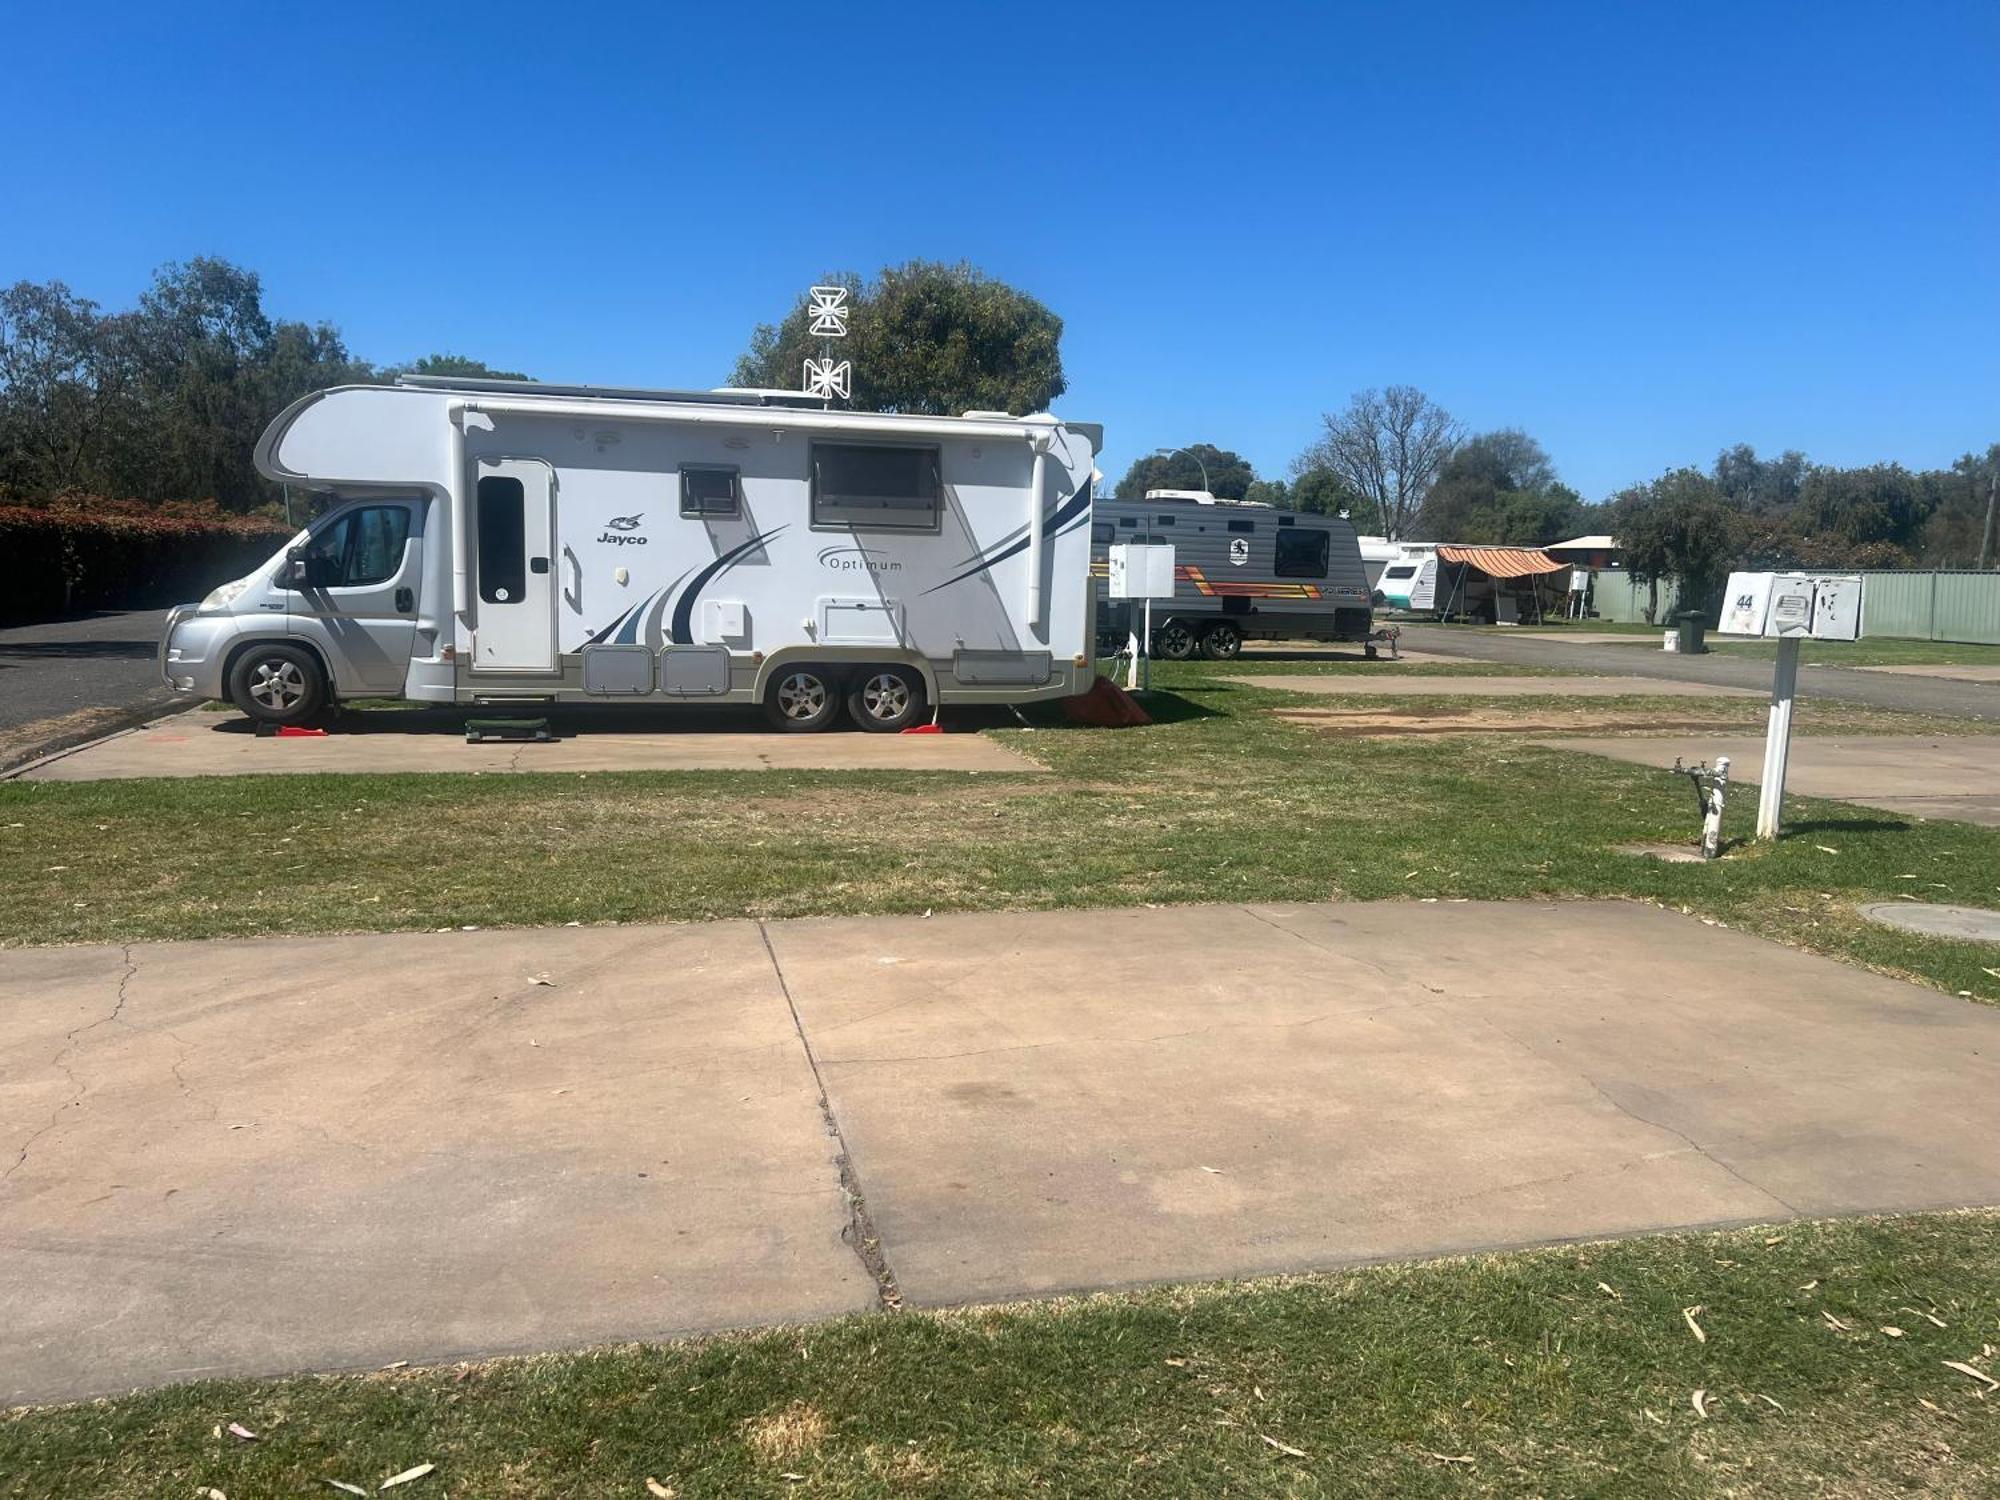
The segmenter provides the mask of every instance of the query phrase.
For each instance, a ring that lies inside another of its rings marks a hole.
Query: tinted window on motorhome
[[[1115,536],[1115,528],[1110,521],[1092,523],[1092,539],[1094,544],[1103,544],[1111,542]]]
[[[1123,517],[1118,520],[1118,525],[1123,528],[1135,528],[1139,525],[1136,517]]]
[[[1172,515],[1156,515],[1154,519],[1155,526],[1174,526],[1176,523],[1176,517]]]
[[[519,602],[524,596],[526,575],[525,526],[525,490],[520,479],[502,476],[481,477],[477,487],[477,571],[479,599],[491,603]]]
[[[1387,569],[1384,576],[1391,579],[1405,579],[1415,576],[1418,570],[1415,565],[1398,565]]]
[[[681,472],[681,493],[680,512],[683,517],[734,517],[740,514],[740,495],[737,469],[721,467],[682,467]]]
[[[1326,576],[1329,553],[1329,533],[1324,530],[1301,528],[1276,534],[1275,573],[1281,577],[1301,577],[1322,578]]]
[[[939,526],[939,452],[934,448],[814,444],[812,448],[812,521],[815,526],[851,526],[864,529],[935,530]]]
[[[1227,530],[1232,533],[1255,533],[1255,522],[1244,520],[1230,520],[1227,524]]]
[[[409,511],[401,505],[367,507],[347,512],[314,535],[306,548],[307,588],[366,586],[386,582],[400,570],[410,523]]]

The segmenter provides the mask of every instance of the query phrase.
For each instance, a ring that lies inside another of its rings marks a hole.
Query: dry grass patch
[[[801,1400],[793,1400],[780,1410],[748,1419],[742,1425],[744,1442],[759,1459],[767,1463],[785,1463],[816,1453],[831,1435],[832,1425],[817,1407]]]

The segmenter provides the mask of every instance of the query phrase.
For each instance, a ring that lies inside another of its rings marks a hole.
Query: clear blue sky
[[[1543,440],[1565,478],[1592,499],[1740,440],[1833,462],[1941,463],[2000,437],[2000,5],[1594,4],[1444,4],[1091,8],[728,4],[285,6],[26,5],[11,8],[0,166],[0,280],[57,278],[110,306],[128,305],[160,261],[214,253],[260,271],[273,313],[337,323],[355,353],[384,363],[446,348],[568,382],[718,384],[756,321],[776,319],[817,274],[912,258],[966,259],[1040,296],[1066,318],[1064,414],[1106,423],[1108,474],[1153,446],[1210,440],[1277,474],[1355,388],[1418,384],[1473,428],[1519,425]]]

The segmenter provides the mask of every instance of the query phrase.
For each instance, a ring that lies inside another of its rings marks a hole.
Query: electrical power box
[[[1805,637],[1827,640],[1858,640],[1863,586],[1859,576],[1821,576],[1783,572],[1731,573],[1718,626],[1718,634],[1772,638]]]
[[[1171,599],[1174,593],[1175,577],[1174,547],[1169,544],[1120,544],[1109,547],[1108,596],[1114,599]]]
[[[1855,641],[1860,635],[1863,584],[1859,577],[1824,577],[1816,579],[1811,634],[1816,640]]]

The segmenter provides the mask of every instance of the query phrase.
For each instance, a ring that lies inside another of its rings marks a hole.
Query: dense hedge
[[[0,506],[0,557],[6,564],[0,587],[0,619],[23,621],[85,610],[159,607],[198,599],[221,582],[241,576],[271,556],[292,531],[282,521],[267,517],[230,515],[211,505],[155,505],[68,495],[49,507]]]

